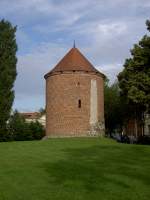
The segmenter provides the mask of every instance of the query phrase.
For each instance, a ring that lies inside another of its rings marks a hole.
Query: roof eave
[[[59,71],[54,71],[53,73],[53,70],[51,71],[43,76],[45,77],[43,78],[47,79],[49,76],[61,74],[65,74],[65,72],[83,72],[91,74],[95,74],[99,75],[103,78],[105,79],[107,77],[105,75],[97,70],[95,72],[93,71],[77,70],[73,70]]]

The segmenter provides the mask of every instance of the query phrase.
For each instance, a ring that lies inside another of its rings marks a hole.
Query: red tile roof
[[[27,112],[25,113],[20,113],[20,115],[24,117],[26,119],[38,119],[40,115],[40,113],[38,112]]]
[[[85,57],[78,49],[74,47],[74,48],[71,49],[60,61],[52,70],[45,75],[45,79],[46,78],[51,75],[59,72],[72,71],[79,71],[92,72],[97,73],[103,76],[104,76],[103,74],[96,69],[94,67]]]

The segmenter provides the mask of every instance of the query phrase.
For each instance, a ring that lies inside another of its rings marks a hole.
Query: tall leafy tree
[[[133,49],[131,51],[131,58],[127,59],[126,60],[125,62],[123,71],[118,75],[119,85],[121,89],[121,93],[127,101],[130,106],[130,109],[132,106],[132,110],[131,114],[136,120],[136,126],[137,128],[137,123],[144,121],[144,114],[145,110],[150,108],[150,37],[149,35],[145,35],[139,42],[139,43],[134,45]],[[146,23],[147,24],[147,28],[150,32],[150,22],[148,19]]]
[[[14,98],[14,92],[13,88],[14,86],[14,82],[16,78],[17,73],[16,70],[16,66],[17,60],[16,55],[17,47],[15,34],[16,32],[16,27],[13,27],[10,22],[1,19],[0,24],[0,136],[1,140],[5,140],[5,136],[7,129],[7,122],[10,115],[11,110]]]
[[[122,127],[124,116],[124,111],[125,105],[123,100],[120,96],[120,90],[118,84],[118,82],[116,82],[109,86],[108,81],[106,81],[105,84],[104,91],[104,95],[105,117],[105,126],[107,134],[111,136],[111,134],[117,129],[120,133]]]

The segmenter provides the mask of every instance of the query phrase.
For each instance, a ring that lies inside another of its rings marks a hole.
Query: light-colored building
[[[46,123],[46,115],[44,114],[42,114],[38,112],[23,112],[25,113],[20,113],[20,115],[24,117],[26,121],[30,123],[30,122],[34,122],[38,121],[40,123],[45,127]]]

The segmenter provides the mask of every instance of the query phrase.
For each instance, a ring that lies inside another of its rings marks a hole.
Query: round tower
[[[73,47],[64,57],[50,72],[45,75],[46,83],[46,135],[52,137],[77,136],[87,136],[101,134],[104,132],[104,93],[103,89],[104,85],[104,75],[94,68],[94,67],[82,54],[77,48]]]

